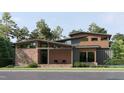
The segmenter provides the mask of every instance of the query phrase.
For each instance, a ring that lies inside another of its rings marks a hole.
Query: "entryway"
[[[44,50],[40,50],[40,64],[47,64],[48,58],[48,50],[46,49],[42,49]]]

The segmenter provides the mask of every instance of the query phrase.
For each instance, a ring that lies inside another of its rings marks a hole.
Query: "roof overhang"
[[[51,44],[55,44],[60,45],[74,47],[72,45],[66,44],[63,43],[50,41],[46,40],[37,39],[33,39],[31,40],[27,40],[14,43],[17,45],[17,44],[21,44],[33,42],[43,42]]]

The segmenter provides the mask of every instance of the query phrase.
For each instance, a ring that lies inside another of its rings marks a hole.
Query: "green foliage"
[[[94,33],[98,33],[107,34],[107,31],[103,28],[100,27],[94,23],[93,22],[90,26],[89,24],[89,30],[88,28],[89,32]]]
[[[73,65],[73,67],[82,67],[81,64],[83,63],[79,62],[74,62]]]
[[[30,68],[37,68],[38,66],[36,63],[32,63],[27,66]]]
[[[122,40],[115,40],[112,45],[113,54],[113,58],[114,57],[119,59],[124,58],[124,41]]]
[[[78,62],[74,62],[73,67],[95,67],[97,66],[93,63],[88,63]]]
[[[13,59],[7,58],[0,58],[0,67],[5,67],[9,65],[13,64]]]
[[[0,67],[9,65],[13,63],[13,62],[12,55],[13,57],[12,52],[11,44],[9,40],[10,39],[7,39],[3,37],[0,36]]]
[[[17,24],[10,18],[12,18],[10,14],[11,13],[5,12],[4,12],[2,16],[1,22],[0,25],[0,32],[2,32],[5,37],[10,39],[10,37],[13,37],[13,33],[14,33],[17,27]]]
[[[36,23],[36,29],[31,33],[30,38],[37,39],[51,40],[52,36],[51,31],[50,33],[51,30],[45,22],[46,21],[42,19]]]
[[[13,34],[13,35],[17,40],[17,42],[28,39],[29,37],[29,31],[27,27],[22,27],[24,28],[18,28]]]
[[[124,65],[124,59],[120,59],[115,58],[111,59],[104,60],[106,61],[104,62],[106,66],[107,65]]]
[[[7,68],[14,68],[14,65],[9,65],[7,66],[5,67]]]
[[[58,26],[54,29],[53,29],[51,33],[52,33],[52,40],[59,40],[63,37],[65,36],[62,35],[63,29],[59,26]]]
[[[116,35],[114,35],[112,39],[113,41],[118,40],[123,40],[124,42],[124,34],[116,33]]]
[[[117,33],[117,34],[113,36],[112,41],[113,39],[112,47],[111,47],[113,51],[113,57],[119,59],[123,59],[124,57],[124,34]]]
[[[83,30],[82,29],[74,30],[76,29],[72,30],[73,31],[69,33],[71,34],[79,32],[83,32]]]

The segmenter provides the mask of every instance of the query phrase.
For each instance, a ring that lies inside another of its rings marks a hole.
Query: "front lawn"
[[[4,71],[2,70],[7,71],[5,70],[10,71],[22,71],[20,70],[24,71],[22,70],[27,71],[61,71],[59,72],[63,71],[61,72],[68,71],[92,71],[90,72],[95,71],[124,71],[124,68],[114,68],[110,67],[112,68],[0,68],[1,71]]]

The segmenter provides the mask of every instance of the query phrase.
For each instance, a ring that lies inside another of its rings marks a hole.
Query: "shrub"
[[[88,63],[78,62],[74,62],[73,67],[95,67],[97,66],[93,63],[90,63],[86,62]]]
[[[32,63],[27,66],[30,68],[37,68],[38,66],[36,63]]]
[[[81,67],[81,62],[74,62],[73,67]]]
[[[0,67],[4,67],[10,65],[14,64],[13,63],[13,59],[1,58],[0,59]]]
[[[104,63],[107,65],[124,65],[124,59],[118,59],[114,58],[112,59],[107,59]]]
[[[14,65],[7,65],[9,66],[5,66],[8,68],[14,68]]]

